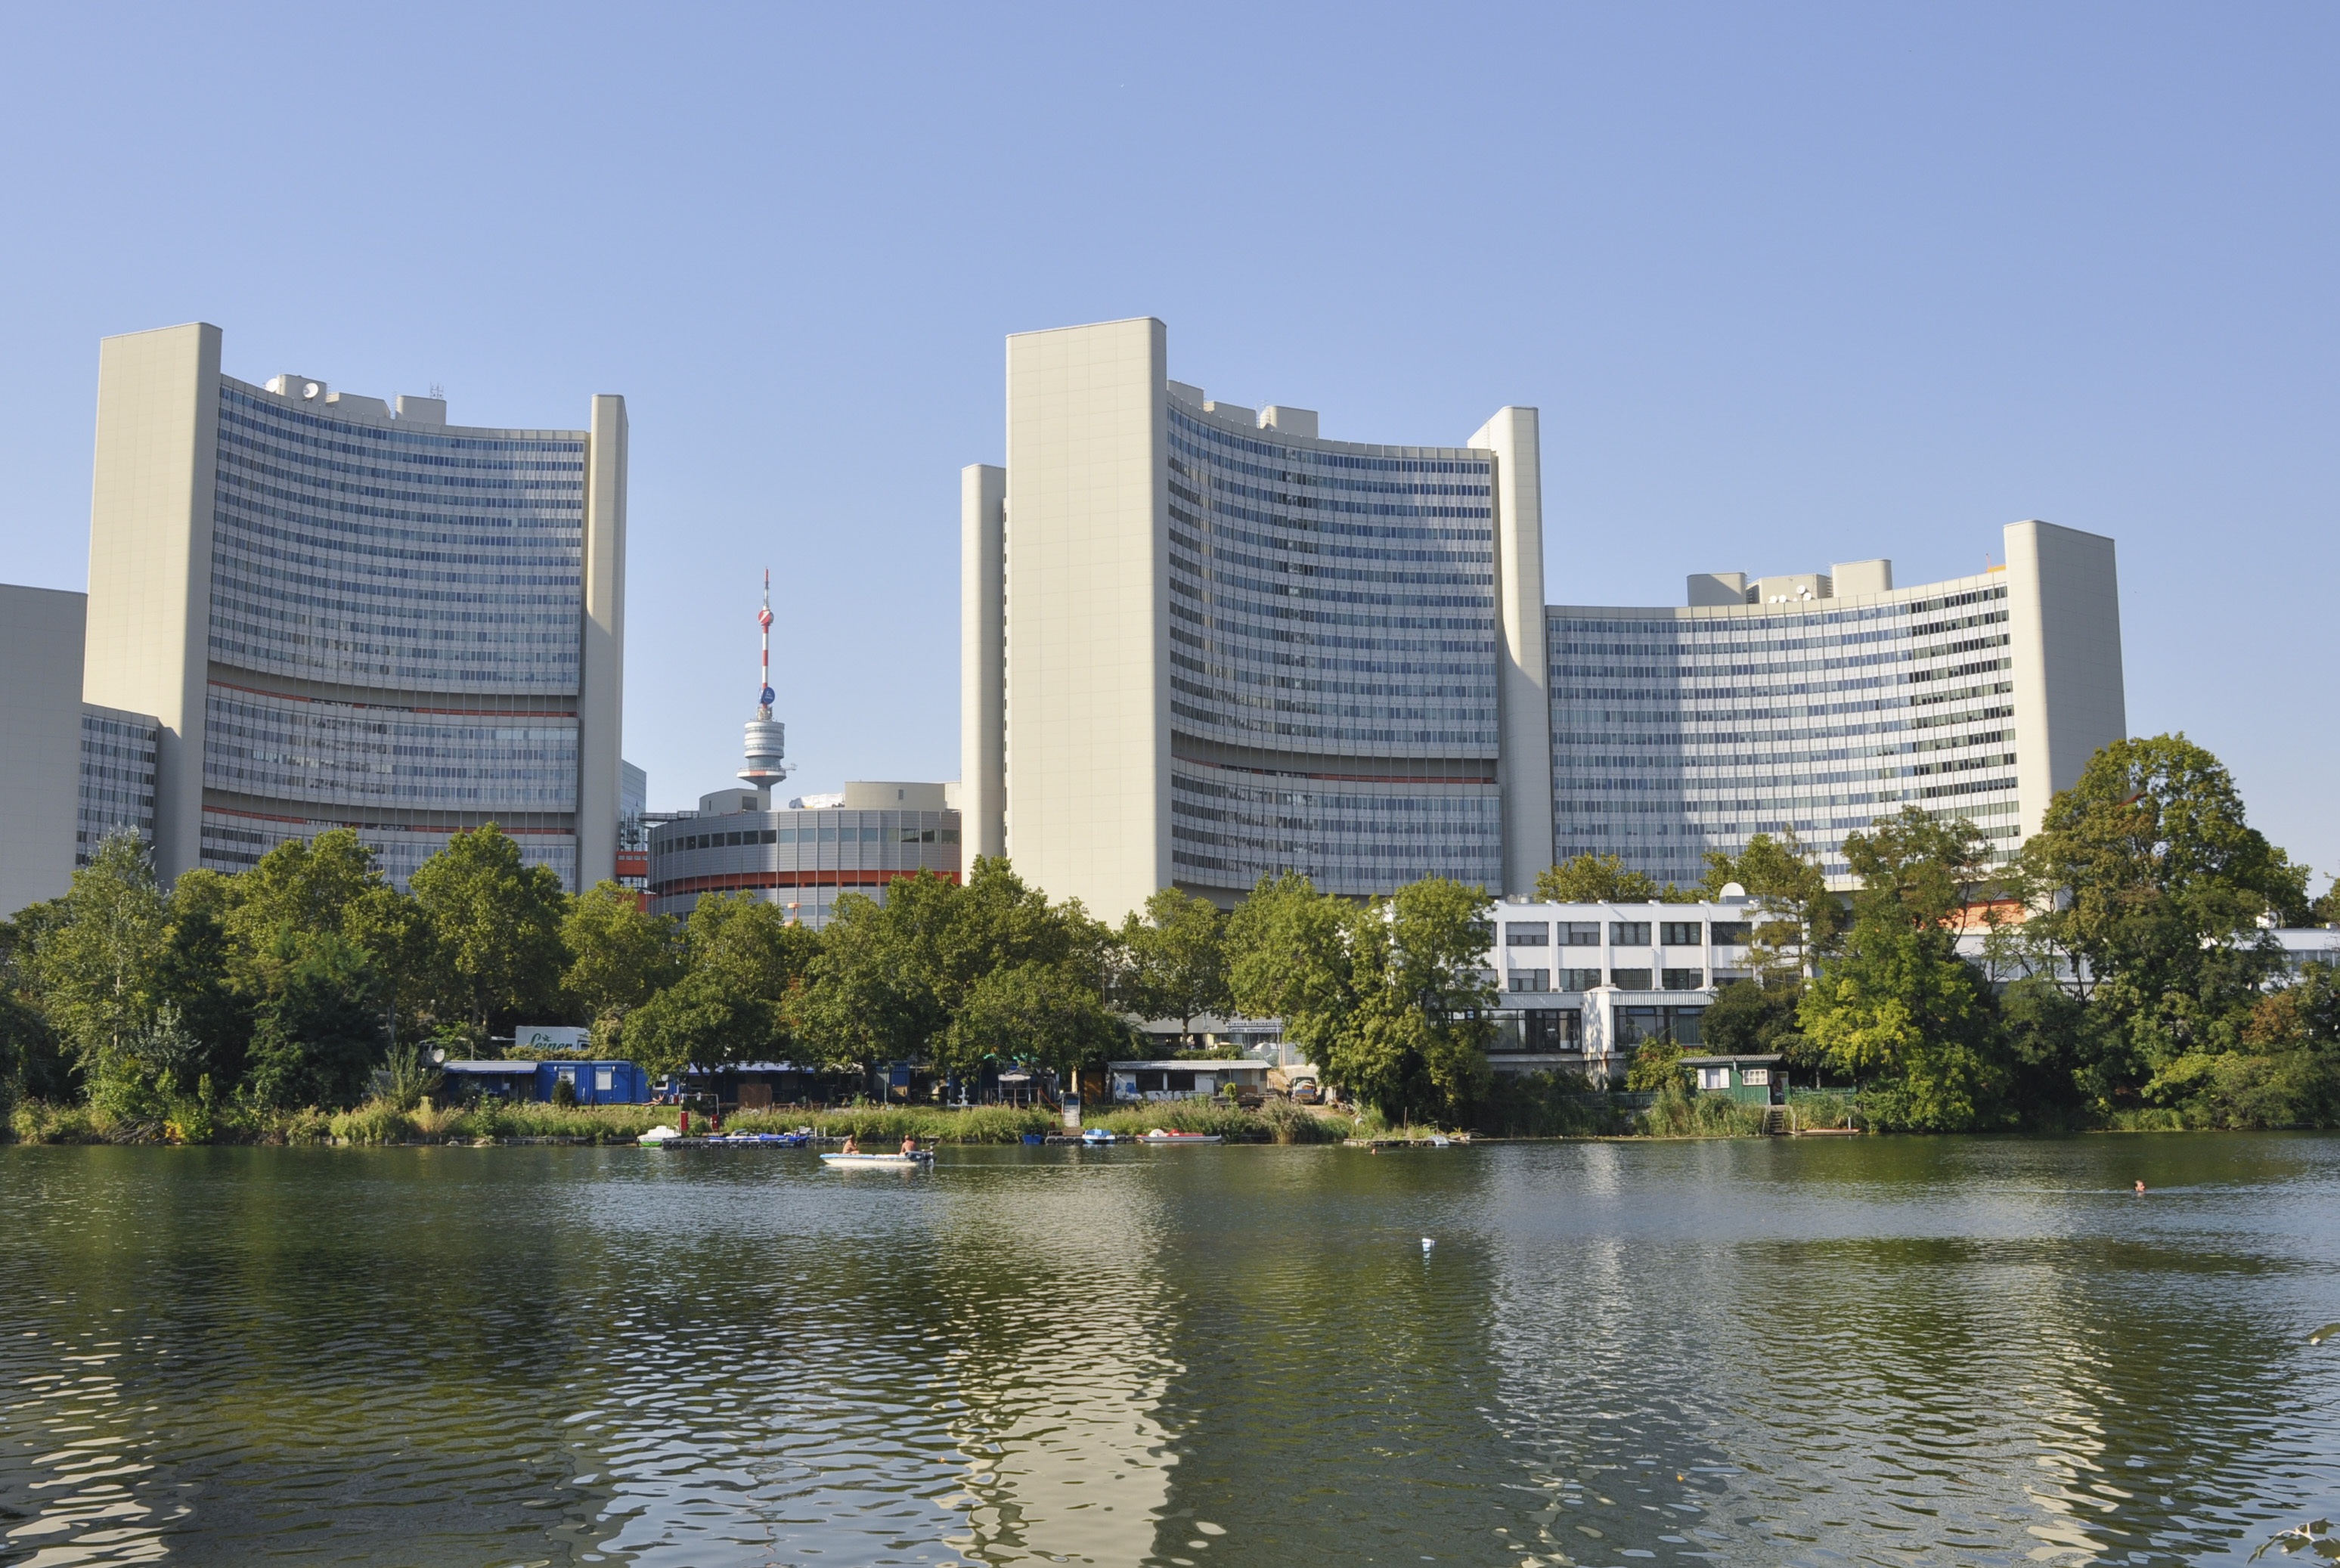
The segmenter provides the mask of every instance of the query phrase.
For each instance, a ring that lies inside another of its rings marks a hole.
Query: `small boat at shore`
[[[1217,1144],[1223,1141],[1219,1135],[1207,1135],[1155,1128],[1140,1136],[1135,1141],[1143,1145],[1156,1146]]]
[[[868,1167],[914,1168],[931,1165],[934,1159],[933,1151],[922,1149],[907,1154],[898,1152],[878,1153],[827,1153],[819,1156],[823,1164],[838,1168]]]

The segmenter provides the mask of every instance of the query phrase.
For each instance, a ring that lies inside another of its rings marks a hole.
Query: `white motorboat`
[[[1218,1144],[1223,1140],[1219,1135],[1208,1135],[1156,1128],[1141,1135],[1135,1141],[1145,1146],[1176,1146]]]
[[[874,1153],[827,1153],[818,1156],[825,1165],[841,1168],[873,1167],[914,1168],[930,1165],[934,1159],[933,1151],[921,1149],[907,1154],[899,1152]]]

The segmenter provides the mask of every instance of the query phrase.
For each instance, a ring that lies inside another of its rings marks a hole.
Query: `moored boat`
[[[827,1153],[818,1156],[825,1165],[843,1168],[866,1166],[911,1168],[932,1164],[934,1156],[931,1150],[919,1150],[907,1154],[898,1152],[878,1153]]]
[[[1207,1135],[1155,1128],[1140,1136],[1135,1141],[1147,1146],[1176,1146],[1215,1144],[1222,1142],[1220,1135]]]

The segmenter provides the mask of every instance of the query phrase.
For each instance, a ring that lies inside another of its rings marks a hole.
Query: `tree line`
[[[1500,1005],[1487,961],[1495,904],[1482,889],[1433,877],[1368,901],[1321,893],[1298,873],[1264,878],[1232,913],[1168,888],[1115,928],[1023,883],[1006,859],[977,858],[963,883],[926,871],[892,883],[883,902],[848,895],[818,933],[753,894],[703,897],[683,919],[649,914],[631,891],[607,881],[573,897],[491,825],[456,835],[399,890],[352,830],[284,842],[241,874],[191,870],[164,888],[134,838],[108,839],[63,897],[0,921],[0,1099],[84,1100],[122,1122],[353,1103],[383,1067],[411,1073],[423,1049],[477,1056],[520,1024],[589,1024],[595,1051],[665,1072],[766,1058],[840,1068],[908,1060],[964,1079],[991,1062],[1068,1073],[1145,1050],[1132,1018],[1273,1017],[1333,1084],[1392,1116],[1470,1123],[1522,1087],[1489,1066]],[[1710,853],[1698,888],[1661,888],[1611,858],[1583,857],[1539,878],[1538,895],[1561,901],[1693,901],[1737,883],[1750,898],[1752,978],[1723,986],[1702,1017],[1703,1049],[1782,1054],[1793,1068],[1856,1087],[1876,1125],[1939,1130],[2127,1117],[2246,1125],[2340,1120],[2340,994],[2322,965],[2294,977],[2263,925],[2340,919],[2332,894],[2309,901],[2306,872],[2250,828],[2226,770],[2181,735],[2107,746],[2009,862],[1967,821],[1907,809],[1846,840],[1857,892],[1839,895],[1794,834],[1758,834],[1737,854]],[[1647,1048],[1636,1081],[1669,1081],[1669,1043]],[[1982,910],[1980,959],[1960,957],[1957,938]]]
[[[244,873],[192,870],[162,887],[144,845],[126,834],[104,840],[63,896],[0,922],[0,1109],[17,1097],[89,1105],[128,1126],[356,1103],[385,1068],[411,1077],[426,1050],[477,1057],[525,1024],[588,1024],[594,1051],[665,1073],[765,1058],[832,1068],[914,1059],[943,1074],[971,1075],[988,1060],[1066,1072],[1140,1048],[1128,1016],[1192,1019],[1226,1006],[1219,912],[1207,902],[1167,888],[1115,929],[1023,884],[1005,859],[977,859],[965,885],[927,871],[894,882],[884,902],[848,895],[818,934],[754,894],[704,897],[684,919],[648,913],[634,892],[608,881],[571,897],[550,868],[526,863],[515,841],[492,824],[454,836],[398,889],[352,829],[279,844]]]

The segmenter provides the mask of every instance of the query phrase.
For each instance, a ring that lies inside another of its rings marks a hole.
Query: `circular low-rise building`
[[[700,812],[649,827],[649,878],[652,913],[687,915],[706,894],[749,892],[787,908],[799,922],[818,929],[833,918],[838,898],[857,893],[883,903],[888,883],[927,869],[957,882],[963,874],[960,813],[946,805],[943,785],[887,782],[848,784],[838,805],[753,810],[754,790],[726,790],[705,799]]]

